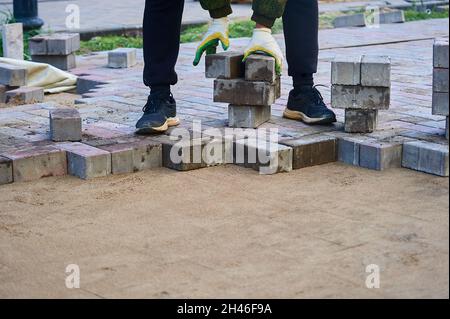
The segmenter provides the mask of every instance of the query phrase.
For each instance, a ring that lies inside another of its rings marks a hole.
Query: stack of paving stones
[[[118,48],[118,49],[108,52],[108,67],[111,68],[117,69],[122,68],[129,68],[135,66],[137,63],[137,50],[133,48]]]
[[[228,113],[229,127],[238,128],[256,128],[269,120],[271,116],[271,107],[281,95],[281,84],[280,77],[276,75],[275,66],[275,61],[273,58],[260,55],[251,56],[243,63],[243,54],[234,52],[226,52],[217,54],[207,55],[206,60],[206,77],[216,79],[214,83],[214,102],[229,103]]]
[[[433,94],[432,111],[433,115],[440,115],[446,117],[446,138],[449,139],[449,42],[442,40],[436,40],[434,44],[433,55]]]
[[[44,92],[43,88],[33,87],[26,87],[27,79],[27,69],[4,63],[0,63],[0,103],[5,103],[18,105],[20,104],[38,103],[44,101]]]
[[[391,62],[389,57],[379,56],[365,56],[359,57],[352,57],[337,59],[332,62],[332,91],[331,95],[332,105],[335,108],[345,109],[345,131],[349,133],[370,133],[376,130],[379,110],[388,110],[390,106],[391,82]]]
[[[69,70],[76,67],[76,59],[75,52],[80,49],[80,35],[76,33],[56,33],[49,35],[39,35],[30,39],[29,44],[29,48],[32,61],[51,65],[62,70]]]

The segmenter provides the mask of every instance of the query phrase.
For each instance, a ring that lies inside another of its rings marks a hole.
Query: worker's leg
[[[286,46],[286,55],[289,68],[289,75],[293,77],[295,85],[313,85],[313,74],[317,72],[319,46],[318,45],[318,35],[319,21],[318,0],[289,0],[286,6],[283,18],[284,26],[284,31]]]
[[[184,0],[146,0],[143,27],[144,49],[144,59],[145,63],[144,74],[144,83],[149,87],[163,86],[168,87],[177,83],[177,75],[175,71],[175,66],[179,52],[181,26],[184,4]]]

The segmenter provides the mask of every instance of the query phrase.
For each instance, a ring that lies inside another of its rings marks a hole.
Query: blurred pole
[[[38,4],[37,0],[13,0],[13,10],[15,21],[23,23],[24,30],[38,29],[42,27],[44,23],[44,21],[38,17]]]

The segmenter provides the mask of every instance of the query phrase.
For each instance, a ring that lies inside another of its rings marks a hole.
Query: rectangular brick
[[[245,79],[248,81],[259,81],[273,83],[277,80],[276,67],[275,58],[262,55],[252,55],[247,58],[245,65]]]
[[[402,143],[396,143],[378,142],[372,141],[374,142],[367,142],[360,144],[360,159],[359,166],[370,169],[382,171],[391,168],[398,168],[402,166]]]
[[[391,92],[389,88],[377,87],[349,86],[341,85],[332,85],[331,100],[333,108],[344,109],[348,108],[355,109],[370,109],[385,110],[389,109],[390,105]]]
[[[23,27],[22,23],[12,23],[10,24],[2,24],[1,28],[2,30],[3,57],[8,58],[19,60],[24,60],[23,31]]]
[[[435,68],[449,68],[449,44],[448,40],[437,39],[434,44],[433,53],[433,64]]]
[[[137,50],[132,48],[119,48],[112,51],[108,52],[108,67],[111,68],[129,68],[135,66],[137,63]]]
[[[338,137],[338,161],[346,164],[355,166],[359,166],[360,162],[360,145],[365,142],[372,141],[375,140],[366,137],[360,136],[354,136],[350,137]]]
[[[72,69],[76,67],[76,57],[74,53],[67,55],[32,55],[31,58],[33,62],[49,64],[61,70],[65,70],[66,71]]]
[[[76,142],[77,143],[61,143],[57,145],[59,147],[67,152],[68,172],[70,175],[78,177],[82,179],[89,179],[106,176],[111,174],[111,154],[108,152],[85,144]]]
[[[13,182],[13,169],[12,162],[10,159],[0,156],[0,185],[8,184]]]
[[[379,56],[363,55],[361,61],[361,85],[371,87],[380,87],[389,88],[391,85],[391,59],[386,56]]]
[[[228,109],[229,113],[228,119],[229,123],[228,122],[229,127],[238,128],[256,128],[271,119],[271,106],[248,106],[230,105]]]
[[[4,85],[1,85],[0,83],[0,103],[6,103],[6,93],[8,89],[8,87]]]
[[[64,151],[52,146],[33,146],[31,147],[26,147],[8,151],[1,154],[4,157],[11,159],[13,164],[13,174],[15,182],[23,182],[35,180],[46,177],[55,176],[62,176],[67,174],[67,167],[66,154]]]
[[[205,65],[206,69],[205,72],[206,78],[212,78],[233,79],[240,78],[244,76],[244,66],[242,61],[244,57],[243,53],[228,51],[222,53],[206,55],[205,61]]]
[[[380,13],[380,24],[385,24],[404,23],[405,21],[405,15],[403,10],[397,10],[389,12],[384,12]]]
[[[335,28],[354,27],[362,27],[366,26],[365,14],[356,14],[354,15],[347,15],[338,17],[334,19],[333,24]]]
[[[240,79],[231,80],[221,79],[217,79],[214,83],[214,102],[221,102],[236,105],[265,106],[274,104],[277,98],[279,86],[277,83],[272,84],[265,82],[251,82]]]
[[[437,115],[448,116],[449,114],[449,93],[445,93],[433,92],[432,103],[432,113],[433,115]]]
[[[332,61],[332,72],[331,70],[332,81],[331,79],[332,84],[343,85],[361,85],[361,57],[350,56],[348,57],[343,57]]]
[[[445,93],[449,93],[449,69],[438,68],[434,68],[433,73],[433,90],[434,92]]]
[[[120,174],[131,173],[150,169],[157,168],[162,166],[162,145],[159,143],[147,140],[143,140],[139,141],[131,141],[127,144],[125,141],[115,144],[100,146],[97,148],[110,152],[112,164],[111,166],[112,174]]]
[[[27,70],[24,68],[8,64],[2,63],[0,63],[0,84],[13,87],[17,87],[26,85],[27,81]]]
[[[269,175],[284,172],[290,172],[293,168],[293,149],[285,145],[259,140],[255,138],[245,139],[237,140],[234,144],[234,154],[235,164],[245,166],[243,167],[251,168],[260,172],[260,174]]]
[[[448,145],[444,145],[420,141],[416,141],[414,142],[409,142],[404,144],[403,149],[403,157],[402,166],[411,169],[435,175],[449,177],[449,152]]]
[[[82,137],[82,120],[79,113],[77,109],[58,109],[50,111],[50,135],[52,140],[56,142],[61,142],[68,141],[72,142],[81,141]]]
[[[80,35],[77,33],[56,33],[49,35],[39,35],[34,37],[29,40],[29,49],[31,55],[57,55],[55,56],[64,55],[68,55],[73,53],[80,49]]]
[[[371,133],[375,131],[377,126],[378,120],[378,110],[362,109],[345,109],[345,132],[350,133]]]
[[[320,135],[316,136],[307,136],[299,139],[283,140],[279,143],[291,147],[293,150],[293,169],[298,169],[330,163],[337,161],[337,139],[334,137]]]
[[[20,88],[6,92],[6,103],[15,104],[26,104],[39,103],[44,101],[44,92],[43,88],[33,87],[20,87]]]

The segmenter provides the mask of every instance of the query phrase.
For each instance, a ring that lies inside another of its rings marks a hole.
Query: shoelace
[[[166,93],[151,93],[146,104],[143,108],[142,111],[145,113],[153,113],[157,111],[157,106],[162,104],[158,102],[162,102],[169,99],[174,97],[173,96],[171,92],[168,96]]]
[[[318,84],[313,86],[313,94],[316,99],[317,97],[317,102],[320,104],[325,104],[323,96],[319,90],[318,91],[317,87],[323,87],[327,88],[327,86],[325,85]]]

